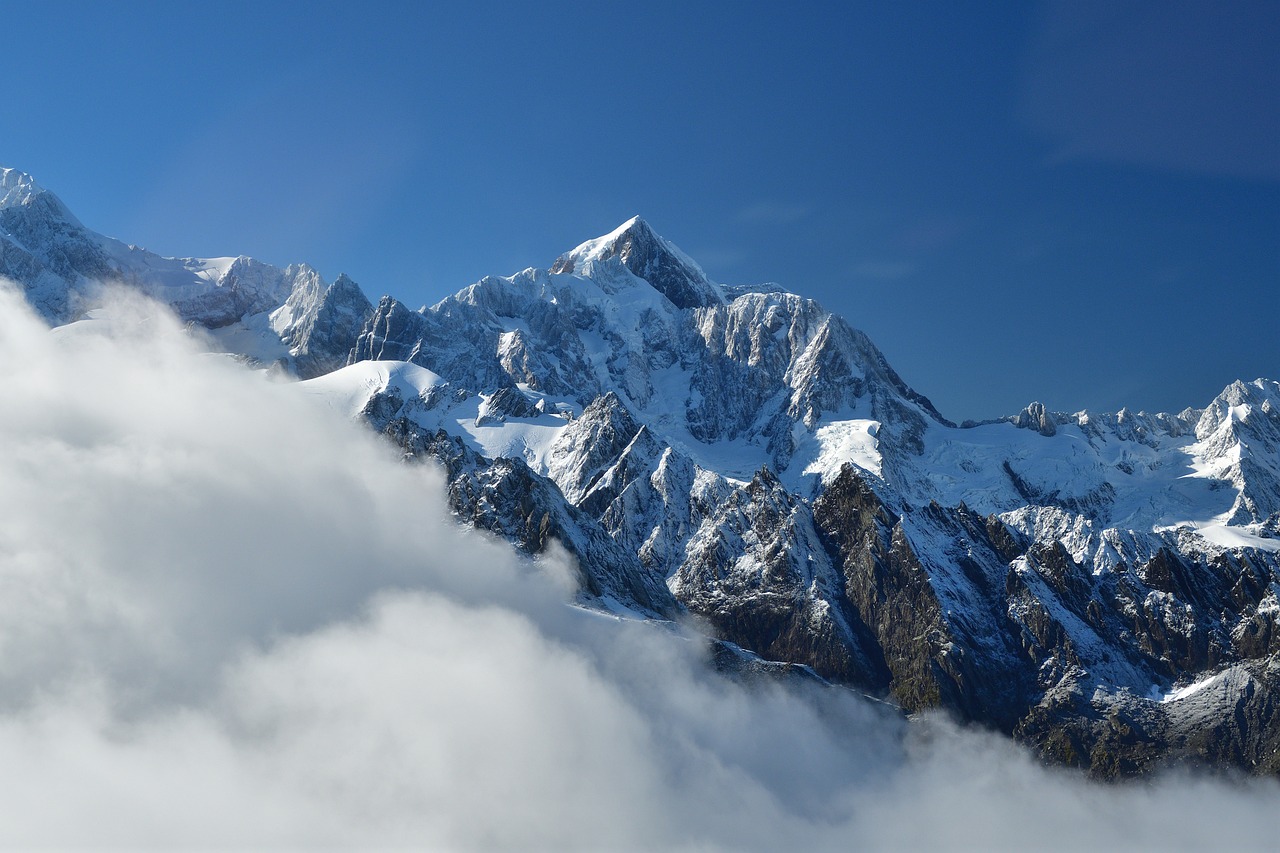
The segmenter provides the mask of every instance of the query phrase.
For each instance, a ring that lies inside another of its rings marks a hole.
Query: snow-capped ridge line
[[[89,232],[61,213],[48,194],[6,171],[8,206],[0,206],[0,273],[20,281],[31,304],[58,323],[92,303],[91,282],[111,279],[167,302],[218,346],[255,366],[311,380],[285,386],[364,423],[396,446],[407,461],[433,460],[443,467],[451,509],[460,521],[494,532],[532,556],[560,541],[580,565],[580,601],[652,616],[696,614],[717,639],[891,699],[909,712],[939,706],[1020,736],[1052,759],[1117,773],[1118,754],[1135,768],[1178,743],[1141,743],[1142,733],[1210,720],[1279,772],[1276,745],[1258,740],[1276,731],[1276,702],[1218,707],[1218,689],[1187,692],[1167,704],[1136,699],[1229,667],[1231,682],[1264,699],[1280,680],[1268,667],[1280,645],[1280,382],[1232,382],[1205,407],[1170,414],[1063,414],[1036,402],[1010,417],[957,429],[903,381],[869,337],[816,302],[774,286],[722,287],[639,216],[561,256],[550,268],[486,277],[417,312],[387,295],[373,305],[346,274],[329,283],[306,264],[279,269],[247,257],[167,259]]]

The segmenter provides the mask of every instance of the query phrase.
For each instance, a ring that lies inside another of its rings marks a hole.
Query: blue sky
[[[1035,398],[1058,410],[1174,409],[1203,404],[1231,380],[1280,373],[1280,6],[1275,3],[686,3],[473,3],[469,4],[3,3],[9,78],[0,115],[0,163],[31,172],[94,229],[172,256],[246,254],[279,264],[305,260],[331,279],[346,271],[374,298],[388,292],[414,305],[433,302],[483,276],[550,264],[558,254],[638,213],[725,283],[774,282],[820,301],[872,336],[904,378],[954,420],[1008,414]]]

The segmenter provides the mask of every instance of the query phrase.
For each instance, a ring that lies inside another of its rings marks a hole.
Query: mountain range
[[[720,666],[782,671],[859,690],[914,713],[936,708],[1013,736],[1045,758],[1104,777],[1127,776],[1182,762],[1280,775],[1280,382],[1235,380],[1205,406],[1174,413],[1061,413],[1034,402],[1014,415],[956,426],[900,377],[868,337],[814,302],[776,286],[722,286],[639,217],[558,257],[549,266],[479,281],[434,305],[414,310],[388,295],[374,302],[345,274],[330,283],[303,263],[282,269],[248,258],[165,258],[86,229],[58,198],[21,172],[0,168],[0,272],[52,326],[89,319],[112,287],[125,287],[168,305],[216,348],[260,369],[300,380],[286,387],[363,421],[400,449],[407,463],[435,462],[447,473],[449,503],[457,517],[535,555],[558,543],[576,559],[581,604],[632,618],[691,620],[715,641]],[[1010,335],[1010,359],[1035,340]]]

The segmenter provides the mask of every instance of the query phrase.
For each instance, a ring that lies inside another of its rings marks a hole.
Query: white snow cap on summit
[[[50,213],[69,224],[82,229],[82,224],[57,196],[40,185],[28,174],[10,167],[0,167],[0,210],[28,205],[38,198],[42,199],[48,206]]]
[[[633,229],[638,233],[648,234],[658,239],[656,234],[648,224],[640,216],[636,215],[627,220],[607,234],[585,241],[566,255],[576,261],[584,261],[599,260],[612,256],[614,247],[618,240]]]
[[[4,208],[16,206],[26,203],[29,199],[46,191],[29,175],[16,169],[5,167],[0,167],[0,208]]]
[[[645,280],[680,308],[721,304],[726,302],[721,287],[710,280],[698,263],[672,243],[659,235],[640,216],[634,216],[607,234],[585,242],[559,258],[551,269],[552,273],[581,272],[590,265],[616,258],[636,276]]]
[[[634,241],[647,241],[661,247],[703,278],[709,280],[699,264],[674,244],[657,234],[649,224],[641,216],[635,215],[607,234],[584,242],[565,256],[576,261],[591,261],[604,259],[615,256],[620,250],[619,243],[629,237]]]

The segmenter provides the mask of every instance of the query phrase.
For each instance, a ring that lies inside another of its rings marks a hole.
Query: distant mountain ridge
[[[459,517],[536,554],[557,540],[578,559],[583,600],[591,605],[660,619],[691,613],[714,636],[769,659],[806,665],[823,677],[884,696],[909,711],[939,707],[1008,732],[1049,758],[1107,776],[1137,773],[1163,762],[1193,761],[1280,774],[1280,382],[1234,382],[1204,408],[1172,414],[1056,414],[1037,404],[1004,419],[956,427],[902,380],[867,336],[810,300],[775,288],[724,288],[639,217],[562,255],[549,267],[484,279],[416,312],[388,295],[373,304],[345,274],[329,284],[305,264],[281,269],[247,259],[168,259],[93,233],[27,175],[0,169],[0,274],[19,283],[31,304],[53,324],[73,321],[96,302],[104,284],[119,283],[165,302],[243,360],[308,380],[295,387],[369,423],[412,459],[435,459],[449,475],[449,502]]]

